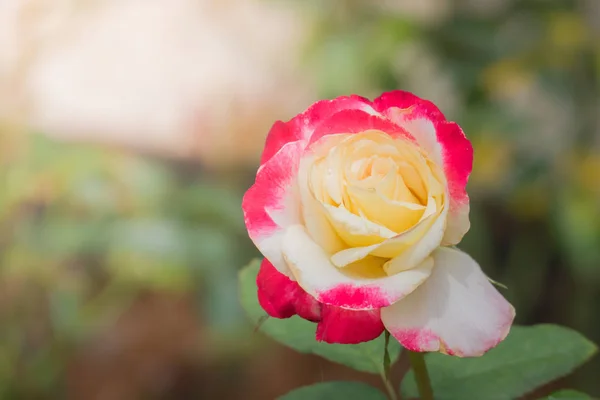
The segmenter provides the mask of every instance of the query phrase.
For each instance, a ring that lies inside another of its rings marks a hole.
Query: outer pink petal
[[[447,230],[443,242],[447,245],[454,245],[458,243],[470,228],[469,213],[469,199],[466,189],[468,178],[472,170],[473,158],[473,149],[471,143],[466,137],[460,127],[455,122],[439,122],[436,126],[437,135],[439,142],[443,148],[444,169],[448,184],[450,199],[450,206]]]
[[[307,110],[287,122],[277,121],[273,126],[267,136],[264,150],[261,159],[261,165],[265,163],[287,143],[295,141],[299,141],[308,140],[312,135],[317,125],[326,120],[339,111],[352,109],[361,110],[372,113],[373,111],[370,101],[360,96],[349,96],[339,97],[332,100],[325,100],[319,101],[310,106]]]
[[[415,139],[404,129],[390,120],[373,111],[369,112],[354,109],[352,110],[347,109],[334,114],[329,118],[322,121],[316,128],[310,138],[309,145],[316,142],[325,136],[333,134],[346,133],[359,133],[368,130],[380,130],[392,136],[400,136],[411,140]]]
[[[467,254],[455,249],[447,248],[439,248],[433,254],[435,266],[431,275],[424,283],[411,294],[395,304],[381,310],[382,321],[391,334],[408,350],[423,352],[438,351],[446,354],[464,357],[479,356],[495,346],[507,336],[515,315],[515,310],[492,285],[477,263]]]
[[[436,105],[430,101],[421,98],[409,92],[400,90],[396,90],[384,93],[379,97],[373,101],[374,108],[380,112],[384,112],[391,107],[396,107],[402,109],[407,109],[413,107],[412,111],[417,117],[421,117],[433,120],[445,120],[445,117]]]
[[[323,341],[329,343],[354,344],[369,341],[375,339],[380,336],[384,329],[379,310],[365,311],[354,311],[326,305],[323,305],[322,312],[322,318],[317,327],[316,337],[318,341]]]
[[[379,310],[367,311],[352,311],[322,304],[303,290],[298,284],[276,270],[268,260],[264,259],[257,277],[258,297],[259,303],[268,315],[277,318],[288,318],[296,314],[303,318],[313,322],[318,322],[316,329],[316,340],[331,343],[353,344],[372,340],[378,337],[384,329],[380,316]]]
[[[450,197],[450,209],[447,232],[444,238],[444,244],[457,244],[470,227],[468,218],[469,200],[466,190],[467,181],[472,169],[473,153],[472,145],[456,123],[447,121],[441,111],[431,102],[404,91],[393,91],[383,94],[373,102],[374,108],[408,131],[430,155],[437,162],[443,164],[444,171],[447,179]]]
[[[254,185],[245,193],[242,203],[245,222],[250,237],[262,254],[281,272],[289,276],[291,275],[281,253],[281,242],[286,226],[296,223],[300,220],[300,207],[297,193],[296,177],[303,148],[303,144],[299,142],[290,142],[285,145],[267,162],[259,168]]]
[[[276,121],[268,133],[262,155],[261,156],[260,164],[262,165],[268,161],[287,143],[302,140],[301,131],[295,125],[294,120],[288,122]]]
[[[306,293],[298,284],[276,270],[273,266],[267,259],[263,259],[260,270],[257,276],[258,298],[260,304],[265,311],[271,316],[277,318],[288,318],[297,314],[303,318],[311,321],[316,322],[321,320],[321,304],[317,302],[314,298]]]

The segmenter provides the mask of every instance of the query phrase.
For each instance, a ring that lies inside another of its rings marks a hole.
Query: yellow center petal
[[[425,235],[446,206],[446,183],[442,171],[415,143],[403,138],[394,138],[383,132],[373,130],[355,134],[332,135],[312,146],[313,155],[308,166],[302,168],[307,173],[299,179],[307,179],[301,185],[316,202],[331,229],[329,235],[336,235],[335,254],[331,254],[333,263],[350,274],[371,277],[396,273],[413,267],[410,254],[401,256],[412,248]],[[314,232],[313,236],[323,237],[323,232]],[[310,216],[316,215],[313,207]]]

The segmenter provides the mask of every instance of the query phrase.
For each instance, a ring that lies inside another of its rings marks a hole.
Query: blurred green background
[[[135,1],[104,3],[73,2],[65,9],[46,1],[15,2],[12,12],[0,9],[15,34],[0,36],[0,58],[0,385],[0,399],[271,399],[294,387],[320,380],[364,377],[310,356],[300,356],[254,333],[241,312],[237,296],[237,271],[257,253],[246,234],[240,207],[242,194],[251,185],[267,128],[276,119],[286,120],[318,99],[353,93],[373,98],[383,91],[402,88],[434,101],[450,119],[459,122],[475,147],[475,163],[469,186],[472,229],[459,246],[474,257],[491,277],[509,287],[502,293],[516,306],[518,324],[549,322],[576,328],[598,344],[600,340],[600,5],[597,0],[553,0],[291,1],[275,0],[179,1],[155,7],[158,15],[183,28],[166,45],[152,35],[135,34],[153,28],[124,24],[124,15],[147,6]],[[80,9],[86,4],[108,20],[113,17],[134,50],[115,55],[98,49],[60,71],[61,61],[98,42],[67,43],[69,29],[99,25],[92,12]],[[576,387],[600,397],[600,359],[596,359],[558,385]],[[168,108],[181,117],[164,124],[158,141],[153,106],[158,114]],[[97,67],[93,74],[78,78],[87,61]],[[205,40],[185,42],[201,26]],[[98,84],[106,76],[117,76],[114,86]],[[147,97],[157,101],[135,109]],[[82,83],[93,85],[78,91],[72,88]],[[136,54],[139,46],[153,57]],[[103,93],[107,103],[95,102]]]

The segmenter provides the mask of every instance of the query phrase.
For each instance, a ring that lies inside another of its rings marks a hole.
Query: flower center
[[[380,225],[396,233],[401,233],[415,225],[423,215],[428,202],[431,171],[428,159],[423,155],[417,146],[407,140],[393,138],[386,134],[376,131],[369,131],[349,136],[329,149],[323,156],[314,163],[310,176],[310,183],[316,198],[322,202],[337,207],[342,207],[355,215]]]
[[[405,138],[394,137],[382,132],[373,130],[354,134],[340,134],[327,137],[316,143],[311,150],[313,154],[306,164],[307,168],[302,175],[310,194],[320,205],[315,212],[324,214],[336,237],[329,236],[325,249],[330,254],[332,263],[349,275],[372,278],[395,274],[405,268],[413,268],[410,263],[393,263],[389,261],[403,254],[424,236],[445,207],[446,197],[445,178],[440,168],[427,157],[416,144]],[[312,223],[311,236],[322,238],[324,234]]]

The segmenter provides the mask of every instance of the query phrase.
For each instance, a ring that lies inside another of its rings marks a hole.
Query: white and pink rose
[[[242,205],[250,237],[265,257],[257,278],[259,302],[269,315],[278,319],[296,315],[317,323],[316,340],[332,343],[357,343],[375,339],[386,329],[406,348],[413,351],[435,351],[458,356],[479,356],[506,338],[515,315],[514,309],[492,285],[477,263],[468,255],[454,247],[469,229],[469,200],[465,187],[472,167],[473,152],[471,144],[457,124],[446,120],[441,111],[432,103],[407,92],[393,90],[372,101],[357,96],[343,97],[318,102],[288,122],[276,122],[268,135],[254,185],[245,194]]]

